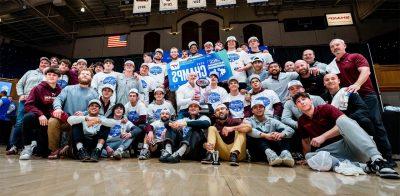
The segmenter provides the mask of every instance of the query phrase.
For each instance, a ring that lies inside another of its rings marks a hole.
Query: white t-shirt
[[[255,101],[256,100],[262,100],[265,106],[265,114],[269,116],[269,117],[273,117],[274,111],[273,105],[280,102],[280,100],[278,96],[274,91],[266,89],[263,90],[263,91],[251,96],[251,102]],[[252,91],[251,89],[250,94]]]
[[[166,75],[166,64],[164,63],[150,63],[148,64],[149,68],[149,76],[152,77],[155,82],[155,87],[158,87],[163,85],[164,83],[164,79]]]
[[[212,87],[207,87],[205,97],[206,95],[207,101],[207,103],[211,104],[214,109],[216,108],[216,106],[222,103],[227,102],[228,93],[227,92],[225,89],[219,86],[218,86],[214,89],[210,88]]]
[[[271,54],[269,53],[265,53],[261,51],[256,53],[251,53],[251,52],[246,55],[248,55],[248,59],[252,60],[253,58],[257,57],[263,60],[263,66],[264,70],[268,70],[266,69],[268,64],[274,61],[273,60],[273,59]],[[252,69],[248,70],[249,77],[252,73],[253,75],[254,70]]]
[[[57,83],[62,89],[66,87],[68,85],[69,79],[67,75],[61,75],[58,80]]]
[[[147,115],[147,110],[145,104],[141,101],[140,100],[136,103],[135,107],[134,105],[133,107],[129,101],[126,105],[125,103],[126,115],[129,121],[133,122],[139,119],[139,116],[146,115]]]
[[[133,123],[129,121],[125,123],[121,123],[121,120],[114,120],[118,123],[117,124],[113,126],[110,130],[107,138],[107,142],[114,141],[118,141],[122,139],[120,137],[122,132],[130,132],[131,128],[134,127]]]
[[[161,110],[165,108],[169,109],[171,117],[172,115],[176,115],[175,109],[174,108],[170,101],[166,100],[165,99],[161,105],[156,104],[156,102],[155,101],[148,105],[148,112],[149,122],[156,121],[156,120],[160,120],[160,116]]]
[[[238,52],[238,51],[234,50],[236,51],[229,51],[227,52],[230,63],[230,66],[232,71],[232,75],[236,76],[239,82],[245,83],[247,79],[246,71],[241,71],[243,72],[235,71],[238,69],[243,67],[249,63],[251,62],[247,55],[248,54],[243,51]]]
[[[244,107],[248,106],[249,104],[250,103],[245,100],[245,96],[239,93],[238,95],[234,96],[235,95],[228,94],[228,99],[227,97],[229,111],[230,111],[232,119],[233,118],[244,118]]]
[[[151,76],[140,76],[139,83],[140,86],[141,84],[141,91],[139,92],[139,96],[140,100],[144,100],[143,101],[147,106],[149,103],[149,92],[154,90],[156,84],[154,80]]]
[[[106,84],[110,84],[114,87],[114,91],[112,96],[110,99],[111,102],[114,103],[116,102],[116,98],[117,84],[120,77],[124,77],[125,76],[121,73],[116,72],[112,71],[114,72],[108,73],[100,72],[94,75],[94,76],[91,83],[91,87],[95,89],[98,92],[99,96],[99,98],[102,94],[102,87]]]
[[[150,124],[153,128],[153,133],[155,140],[155,142],[160,142],[164,140],[165,138],[161,137],[163,136],[163,132],[166,132],[166,128],[165,127],[164,122],[161,121],[161,120],[158,120],[154,121],[154,122]]]

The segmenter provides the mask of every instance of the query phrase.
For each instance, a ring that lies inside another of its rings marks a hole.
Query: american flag
[[[108,38],[108,42],[107,47],[111,48],[114,47],[126,47],[127,45],[127,35],[120,35],[116,36],[109,36]]]

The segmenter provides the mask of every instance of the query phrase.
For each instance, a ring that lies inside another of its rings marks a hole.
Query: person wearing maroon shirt
[[[338,67],[340,72],[338,75],[340,80],[343,87],[348,87],[347,90],[349,92],[358,92],[368,107],[369,111],[370,118],[373,123],[375,128],[375,132],[376,140],[380,140],[377,142],[379,150],[381,151],[385,159],[387,159],[392,166],[396,167],[396,163],[392,159],[392,151],[391,146],[388,139],[387,132],[383,124],[381,114],[381,110],[378,102],[377,95],[372,85],[371,79],[369,78],[370,72],[370,67],[368,62],[366,58],[360,54],[355,53],[351,54],[346,52],[346,45],[344,41],[340,39],[333,39],[330,43],[331,52],[335,55],[337,67]]]
[[[20,156],[20,160],[29,160],[32,154],[34,148],[38,147],[37,151],[40,155],[47,156],[49,152],[47,141],[47,130],[48,120],[51,116],[53,109],[53,102],[57,95],[60,94],[61,90],[60,86],[56,84],[61,74],[57,68],[49,67],[45,72],[45,81],[43,81],[38,85],[32,89],[26,101],[25,106],[25,110],[26,114],[24,115],[23,124],[22,136],[25,147]]]
[[[383,178],[392,178],[396,179],[400,178],[399,174],[394,170],[390,166],[386,160],[384,160],[381,154],[378,150],[373,140],[356,122],[345,115],[340,110],[329,104],[320,105],[316,107],[313,106],[310,96],[307,93],[301,92],[293,96],[293,101],[296,105],[303,113],[298,122],[298,132],[302,139],[303,152],[308,160],[320,151],[325,151],[329,152],[333,160],[332,169],[338,166],[338,160],[349,160],[353,162],[367,162],[366,172],[372,172],[376,173]]]
[[[251,125],[242,123],[241,119],[229,117],[229,110],[225,104],[219,104],[215,109],[215,125],[209,127],[208,132],[207,143],[204,145],[207,151],[206,158],[202,160],[202,164],[209,164],[213,162],[212,154],[215,150],[219,150],[219,157],[223,160],[229,160],[231,166],[239,166],[238,161],[243,161],[246,157],[246,133],[251,131]]]

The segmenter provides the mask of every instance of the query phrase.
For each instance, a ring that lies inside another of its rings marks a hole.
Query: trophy
[[[219,158],[219,152],[215,150],[212,154],[212,160],[213,158],[212,165],[220,165]]]
[[[206,78],[200,78],[196,81],[196,85],[201,88],[201,90],[195,92],[198,93],[200,95],[201,99],[203,98],[202,94],[202,90],[204,92],[206,87],[210,84],[210,81]],[[200,113],[207,114],[209,113],[209,107],[207,103],[206,103],[207,101],[203,99],[203,101],[200,100]]]

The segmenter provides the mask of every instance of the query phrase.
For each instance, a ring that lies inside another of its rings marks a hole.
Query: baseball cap
[[[249,82],[250,82],[254,79],[259,79],[257,80],[261,81],[260,76],[256,74],[252,74],[249,78]]]
[[[248,39],[248,43],[252,40],[257,40],[255,41],[259,42],[259,39],[257,37],[253,36]]]
[[[211,75],[215,75],[218,79],[219,77],[219,73],[216,71],[214,70],[209,73],[209,77],[211,77]]]
[[[253,102],[252,100],[251,107],[252,108],[257,105],[261,105],[265,107],[264,102],[260,100],[254,100]]]
[[[205,43],[204,42],[204,46],[209,45],[214,46],[212,42],[208,41]]]
[[[165,93],[164,89],[159,87],[157,88],[155,88],[154,93],[158,92],[156,91],[162,91],[160,92]]]
[[[170,114],[170,110],[167,108],[163,108],[160,112],[160,114],[165,113],[166,113]]]
[[[77,62],[78,63],[82,62],[86,64],[87,64],[87,61],[84,59],[78,59]]]
[[[41,61],[45,60],[46,61],[50,63],[52,62],[46,57],[41,57],[40,60]]]
[[[231,76],[228,81],[228,85],[232,80],[234,80],[239,83],[239,82],[236,76]]]
[[[155,51],[155,53],[159,52],[160,53],[163,55],[163,50],[161,48],[157,48]]]
[[[251,63],[253,63],[257,61],[263,62],[263,60],[262,59],[258,57],[254,57],[253,59],[252,57]]]
[[[135,64],[132,60],[128,60],[126,61],[125,61],[124,65],[128,64],[135,65]]]
[[[189,48],[193,45],[196,45],[197,47],[197,43],[194,41],[190,41],[192,42],[189,42],[188,46]]]
[[[218,104],[215,109],[216,110],[222,108],[227,108],[227,106],[225,104],[221,103],[222,104]]]
[[[226,42],[231,41],[237,41],[235,36],[229,36],[228,38],[227,36]]]
[[[136,88],[132,88],[129,92],[129,94],[134,93],[139,94],[137,89]]]
[[[288,85],[288,89],[293,86],[302,86],[303,87],[302,83],[298,80],[293,80],[289,82]]]
[[[194,104],[200,107],[200,103],[198,101],[194,100],[193,100],[189,102],[188,106],[190,106]]]
[[[110,89],[114,92],[114,86],[110,84],[106,83],[108,84],[105,84],[102,88],[103,91],[105,88],[109,88]]]
[[[149,67],[150,66],[146,63],[142,63],[140,67],[145,66]]]
[[[88,106],[88,107],[92,104],[97,104],[101,109],[101,102],[97,99],[93,99],[89,101]]]

